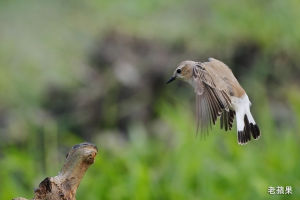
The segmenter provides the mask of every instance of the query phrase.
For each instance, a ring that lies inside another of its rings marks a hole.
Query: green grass
[[[100,144],[100,155],[86,176],[79,191],[78,198],[87,199],[93,199],[93,194],[104,199],[269,199],[294,199],[299,198],[300,176],[299,170],[300,164],[298,150],[300,134],[293,131],[278,131],[274,128],[268,129],[268,123],[275,127],[275,123],[268,121],[270,116],[261,117],[260,124],[262,131],[262,137],[257,141],[253,141],[245,146],[238,145],[235,130],[227,134],[215,127],[211,135],[204,140],[199,137],[195,137],[195,126],[192,113],[186,110],[187,105],[178,105],[174,107],[165,103],[160,108],[161,116],[168,128],[166,132],[157,133],[156,137],[147,137],[144,131],[137,128],[131,132],[129,143],[124,148],[114,147],[115,150],[102,149]],[[294,195],[281,195],[270,196],[267,192],[268,186],[285,186],[290,184],[294,190]],[[261,112],[266,113],[269,108],[264,107]],[[98,180],[96,185],[91,179]]]
[[[268,107],[261,106],[258,118],[262,132],[262,136],[259,140],[251,142],[244,147],[237,144],[235,128],[230,132],[219,131],[218,127],[213,129],[211,135],[204,139],[195,135],[195,126],[193,113],[186,109],[190,106],[179,104],[172,105],[162,102],[159,107],[160,117],[163,121],[162,128],[163,132],[155,133],[150,137],[142,126],[132,127],[128,142],[122,140],[116,136],[104,137],[100,136],[94,139],[100,150],[95,162],[88,171],[81,184],[78,191],[78,199],[296,199],[300,197],[299,189],[300,185],[300,156],[298,152],[300,140],[299,132],[288,130],[279,132],[268,113]],[[32,151],[22,152],[15,149],[8,149],[1,160],[1,179],[5,184],[0,189],[0,199],[8,199],[18,195],[32,197],[32,188],[37,185],[43,176],[55,175],[55,170],[59,170],[59,167],[47,166],[55,169],[49,174],[44,174],[39,170],[41,160],[32,158]],[[294,188],[293,195],[278,195],[270,196],[267,192],[268,186],[286,186],[290,185]],[[291,105],[298,107],[300,100]],[[46,154],[46,159],[52,154]]]

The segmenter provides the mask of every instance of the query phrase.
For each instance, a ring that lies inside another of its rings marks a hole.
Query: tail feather
[[[245,93],[242,97],[238,98],[233,98],[233,102],[232,102],[236,115],[237,126],[238,134],[238,143],[241,144],[245,144],[249,141],[251,140],[251,134],[254,139],[258,139],[260,136],[260,131],[250,111],[251,102],[250,102],[248,97]]]
[[[257,124],[252,124],[251,122],[250,126],[253,138],[256,139],[258,139],[260,136],[260,130]]]
[[[244,118],[244,126],[242,130],[238,130],[238,143],[241,144],[245,144],[249,141],[251,140],[251,134],[254,139],[258,139],[260,135],[260,131],[258,125],[254,122],[249,122],[247,115],[245,113]]]

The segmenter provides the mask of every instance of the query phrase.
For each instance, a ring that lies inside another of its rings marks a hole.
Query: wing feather
[[[214,80],[215,87],[221,90],[225,90],[226,92],[232,96],[240,97],[241,96],[245,93],[244,89],[241,86],[234,75],[233,74],[231,70],[227,65],[222,62],[218,60],[213,58],[209,58],[207,62],[201,63],[202,67],[206,69],[207,73],[210,75],[212,80]]]
[[[206,132],[214,125],[218,117],[221,116],[221,128],[224,125],[226,131],[232,127],[230,112],[231,102],[228,94],[226,90],[223,90],[217,87],[216,86],[213,79],[205,69],[198,66],[194,67],[193,74],[195,87],[196,99],[196,108],[197,130],[198,133],[199,128],[201,133]]]
[[[212,96],[209,94],[207,100],[208,98],[209,109],[210,107],[211,119],[211,120],[214,125],[217,118],[216,110],[213,102]]]
[[[220,128],[223,129],[224,127],[225,131],[233,129],[232,128],[232,127],[235,115],[235,111],[234,111],[230,109],[229,110],[229,111],[224,110],[221,115],[220,120]],[[227,130],[226,127],[226,123],[227,125]]]
[[[220,128],[223,129],[224,119],[224,117],[223,112],[220,118]]]

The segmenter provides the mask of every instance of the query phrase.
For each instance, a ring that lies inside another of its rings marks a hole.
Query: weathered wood
[[[96,146],[92,144],[88,143],[82,143],[72,147],[72,148],[67,155],[65,163],[62,169],[57,176],[53,177],[48,177],[43,180],[39,185],[39,186],[35,191],[35,195],[33,200],[75,200],[76,192],[81,180],[89,166],[94,163],[94,159],[98,151]],[[26,198],[19,197],[12,200],[27,200]]]

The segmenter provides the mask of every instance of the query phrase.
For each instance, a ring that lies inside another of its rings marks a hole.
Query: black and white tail
[[[236,114],[238,137],[238,143],[241,144],[245,144],[249,141],[251,140],[251,135],[254,139],[258,139],[260,136],[260,131],[258,126],[254,120],[252,115],[250,111],[250,108],[251,104],[246,94],[245,94],[240,98],[235,98],[232,103],[235,110]]]

